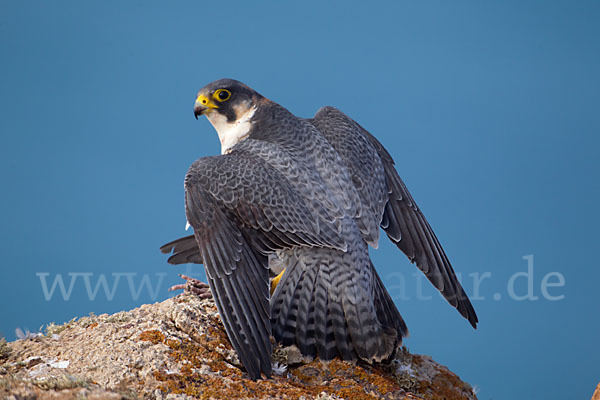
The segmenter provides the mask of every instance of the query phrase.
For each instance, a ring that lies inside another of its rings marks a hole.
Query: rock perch
[[[335,360],[328,362],[304,360],[296,348],[275,348],[273,359],[276,374],[273,379],[255,381],[249,380],[228,340],[212,299],[200,299],[187,293],[164,301],[111,315],[92,315],[73,320],[61,326],[49,324],[44,335],[35,335],[10,343],[0,342],[0,397],[8,399],[135,399],[140,398],[163,399],[414,399],[477,399],[471,387],[446,368],[436,363],[428,356],[414,355],[403,349],[389,365],[354,364]]]

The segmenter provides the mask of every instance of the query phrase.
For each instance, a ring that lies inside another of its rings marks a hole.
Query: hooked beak
[[[218,107],[213,101],[204,94],[200,94],[196,99],[194,107],[194,115],[197,120],[199,116],[206,114],[210,112],[214,109],[217,109]]]

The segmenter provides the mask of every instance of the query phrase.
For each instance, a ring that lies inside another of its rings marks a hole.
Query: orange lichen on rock
[[[100,315],[67,324],[56,334],[8,343],[0,342],[0,365],[13,379],[10,387],[0,385],[0,398],[25,393],[27,398],[42,398],[59,389],[50,387],[41,388],[31,381],[31,373],[43,374],[44,379],[72,384],[65,376],[73,376],[76,382],[84,382],[84,387],[61,390],[60,397],[68,390],[81,398],[99,394],[103,398],[165,398],[172,394],[171,398],[182,398],[186,395],[198,399],[316,399],[323,400],[356,399],[360,400],[383,399],[476,399],[470,387],[449,371],[426,356],[413,355],[404,349],[390,363],[373,365],[347,362],[337,359],[327,362],[306,358],[293,346],[283,348],[274,344],[273,358],[275,365],[273,378],[251,381],[243,370],[239,358],[229,342],[214,303],[208,299],[203,300],[191,295],[182,295],[161,302],[112,315]],[[69,362],[68,368],[50,368],[50,363],[56,359]]]
[[[320,392],[330,393],[343,398],[362,399],[378,399],[391,393],[400,394],[402,390],[390,374],[376,367],[368,365],[357,365],[342,361],[337,358],[329,362],[314,361],[298,368],[290,372],[302,380],[307,377],[306,371],[309,370],[312,372],[309,380],[321,382]],[[315,377],[314,371],[318,372]],[[323,386],[324,382],[328,386]]]
[[[299,398],[312,399],[324,394],[333,398],[366,400],[395,398],[400,399],[430,398],[435,400],[445,398],[449,400],[468,398],[459,396],[460,391],[456,391],[443,385],[457,385],[462,388],[464,384],[454,375],[449,372],[447,376],[440,370],[440,375],[427,382],[417,382],[417,393],[409,393],[405,387],[398,382],[394,363],[374,365],[347,362],[337,359],[327,362],[315,360],[288,367],[282,376],[275,375],[271,378],[252,382],[242,370],[238,360],[231,358],[231,353],[235,355],[218,316],[206,313],[200,317],[198,323],[202,325],[202,330],[192,335],[193,339],[178,340],[166,339],[157,331],[144,331],[145,340],[155,340],[167,345],[170,349],[169,356],[180,367],[178,371],[154,371],[154,378],[158,381],[160,390],[166,394],[183,394],[201,399],[244,399]],[[426,359],[415,358],[406,351],[407,360],[425,364]]]
[[[148,341],[154,344],[162,343],[165,339],[165,338],[164,334],[157,330],[149,330],[141,333],[139,337],[139,340],[146,341]]]
[[[169,343],[172,357],[183,365],[179,373],[168,373],[164,371],[156,371],[154,377],[162,384],[158,387],[165,393],[184,394],[201,399],[284,398],[315,398],[321,393],[325,393],[348,399],[368,400],[385,398],[394,393],[396,398],[402,398],[403,392],[392,376],[374,367],[354,365],[336,359],[330,362],[315,361],[293,368],[286,377],[275,376],[268,380],[253,381],[246,378],[240,369],[231,365],[214,350],[214,346],[221,345],[212,335],[208,335],[199,342]]]

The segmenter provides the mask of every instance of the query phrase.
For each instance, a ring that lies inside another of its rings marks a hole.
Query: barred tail
[[[394,304],[369,260],[365,263],[360,263],[362,257],[330,249],[313,249],[309,252],[298,251],[286,258],[287,268],[271,299],[273,332],[274,338],[285,346],[295,344],[303,354],[313,357],[317,355],[323,360],[329,360],[337,356],[346,360],[354,360],[358,358],[368,361],[381,361],[391,356],[407,332],[406,326]]]

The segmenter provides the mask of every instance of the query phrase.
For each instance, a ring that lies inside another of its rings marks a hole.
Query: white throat
[[[211,112],[207,114],[207,117],[217,132],[221,143],[221,154],[225,154],[229,152],[232,147],[244,139],[248,134],[252,125],[250,121],[256,110],[256,106],[249,109],[245,112],[234,122],[228,122],[225,116],[216,112]]]

